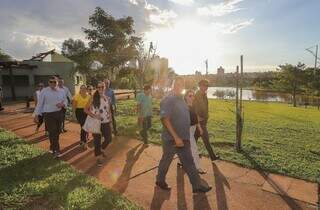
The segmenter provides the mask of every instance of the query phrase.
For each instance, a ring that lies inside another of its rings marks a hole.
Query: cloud
[[[212,25],[217,28],[217,30],[224,34],[232,34],[236,33],[242,29],[243,29],[253,24],[254,20],[255,19],[249,19],[251,20],[246,20],[241,22],[235,23],[213,23]]]
[[[218,17],[228,15],[228,14],[236,12],[242,9],[238,7],[238,4],[242,2],[244,0],[228,0],[217,4],[213,4],[203,7],[198,8],[197,11],[198,14],[204,16],[209,16]]]
[[[60,49],[61,44],[63,41],[63,39],[57,39],[49,37],[38,35],[27,34],[19,32],[14,32],[10,34],[10,38],[9,36],[6,41],[5,50],[10,54],[15,56],[13,57],[19,60],[31,58],[31,56],[41,52],[47,51],[52,49],[56,49],[58,52]]]
[[[153,4],[148,3],[146,0],[128,0],[129,3],[143,11],[139,14],[143,15],[144,21],[146,28],[145,32],[152,29],[154,27],[159,27],[168,26],[172,24],[173,22],[178,16],[173,10],[163,9],[161,9]]]
[[[186,6],[190,6],[194,4],[195,3],[194,0],[169,0],[170,2],[181,5]]]

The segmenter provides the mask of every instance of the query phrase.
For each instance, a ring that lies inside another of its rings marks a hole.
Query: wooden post
[[[243,102],[242,98],[243,82],[243,55],[241,55],[240,60],[240,72],[241,70],[240,77],[240,100],[239,111],[240,109],[239,114],[239,150],[241,150],[242,138],[243,121]]]
[[[239,66],[237,66],[236,69],[236,139],[235,148],[238,152],[240,148],[239,147]]]

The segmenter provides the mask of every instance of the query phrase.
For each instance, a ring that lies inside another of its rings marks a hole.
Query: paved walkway
[[[96,178],[106,187],[122,194],[132,201],[145,208],[154,210],[161,209],[167,210],[176,209],[183,210],[187,209],[202,210],[217,209],[222,210],[226,209],[247,210],[253,209],[266,210],[275,209],[279,210],[290,209],[317,209],[318,197],[318,184],[301,180],[244,168],[225,161],[217,161],[213,164],[206,158],[201,158],[201,165],[208,170],[207,174],[202,176],[214,189],[208,194],[192,194],[188,178],[182,169],[176,167],[176,160],[172,163],[166,180],[172,187],[171,192],[165,192],[154,186],[158,163],[161,156],[161,147],[152,145],[146,147],[139,141],[125,137],[116,137],[106,151],[107,156],[102,167],[96,167],[91,143],[88,150],[84,151],[78,147],[79,131],[78,124],[67,122],[66,127],[68,132],[61,135],[60,141],[63,154],[61,159],[67,162],[77,169]],[[47,150],[48,146],[48,141],[43,131],[35,134],[30,111],[23,108],[23,104],[7,106],[5,111],[0,113],[0,126],[10,130],[24,138],[30,143]]]

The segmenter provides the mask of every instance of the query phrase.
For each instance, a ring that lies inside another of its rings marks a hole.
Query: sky
[[[278,65],[289,63],[296,64],[301,61],[309,66],[314,66],[314,57],[304,49],[320,44],[319,10],[320,6],[320,0],[165,0],[30,0],[0,0],[0,48],[18,60],[30,58],[37,53],[55,48],[59,52],[62,42],[68,38],[85,39],[82,27],[88,27],[88,19],[97,5],[117,18],[128,16],[132,16],[135,22],[136,35],[142,36],[146,44],[153,42],[159,55],[169,59],[169,65],[179,74],[193,74],[196,70],[205,73],[205,60],[208,60],[209,73],[216,73],[216,69],[220,66],[224,67],[227,72],[232,72],[240,62],[240,55],[244,55],[244,71],[248,72],[259,71],[275,70]]]

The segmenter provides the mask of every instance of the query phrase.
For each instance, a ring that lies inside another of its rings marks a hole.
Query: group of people
[[[97,158],[97,163],[100,167],[102,163],[101,159],[104,155],[103,151],[111,141],[112,137],[112,129],[115,135],[117,134],[116,127],[116,123],[114,119],[115,109],[115,99],[113,90],[109,88],[110,84],[110,80],[106,80],[103,82],[99,82],[94,92],[92,85],[81,85],[79,92],[73,98],[69,90],[64,84],[64,80],[53,75],[49,80],[48,87],[44,87],[44,83],[39,83],[34,97],[35,101],[34,120],[36,124],[36,132],[38,131],[43,122],[45,122],[45,130],[48,134],[50,145],[49,151],[57,158],[61,156],[60,151],[59,134],[66,131],[64,124],[67,107],[72,104],[73,115],[74,115],[80,125],[80,146],[85,149],[87,148],[87,142],[89,137],[89,133],[84,126],[88,117],[86,116],[99,120],[99,124],[97,124],[99,132],[92,133],[95,150],[95,155]],[[101,136],[105,137],[103,142],[101,142]]]
[[[86,150],[90,132],[92,134],[94,145],[94,153],[97,159],[97,165],[102,166],[102,160],[105,156],[103,150],[111,143],[112,137],[112,132],[117,135],[115,116],[116,110],[116,100],[114,92],[110,87],[110,81],[106,80],[97,84],[95,92],[92,86],[81,85],[79,92],[72,98],[70,91],[63,84],[63,80],[53,76],[49,81],[49,86],[45,88],[41,82],[38,86],[38,90],[35,97],[36,105],[34,113],[35,117],[34,120],[37,124],[36,130],[38,130],[43,121],[50,140],[50,151],[56,157],[60,157],[60,152],[59,137],[60,133],[65,131],[64,124],[66,108],[72,100],[72,109],[75,117],[79,123],[81,129],[80,134],[80,146]],[[207,128],[208,116],[208,100],[207,96],[208,80],[203,80],[199,81],[199,91],[188,90],[183,96],[184,84],[183,79],[177,78],[174,82],[172,91],[161,100],[160,107],[160,118],[163,125],[162,138],[163,154],[159,164],[156,180],[156,185],[164,190],[171,190],[166,181],[166,175],[175,154],[178,156],[180,161],[178,165],[186,171],[193,188],[193,192],[208,192],[212,188],[202,183],[200,175],[207,172],[200,167],[199,152],[197,146],[197,139],[201,137],[212,161],[219,158],[213,151],[209,141],[209,136]],[[153,107],[152,90],[150,85],[145,85],[142,92],[136,95],[138,123],[141,126],[140,135],[144,143],[148,145],[148,131],[152,125]]]

